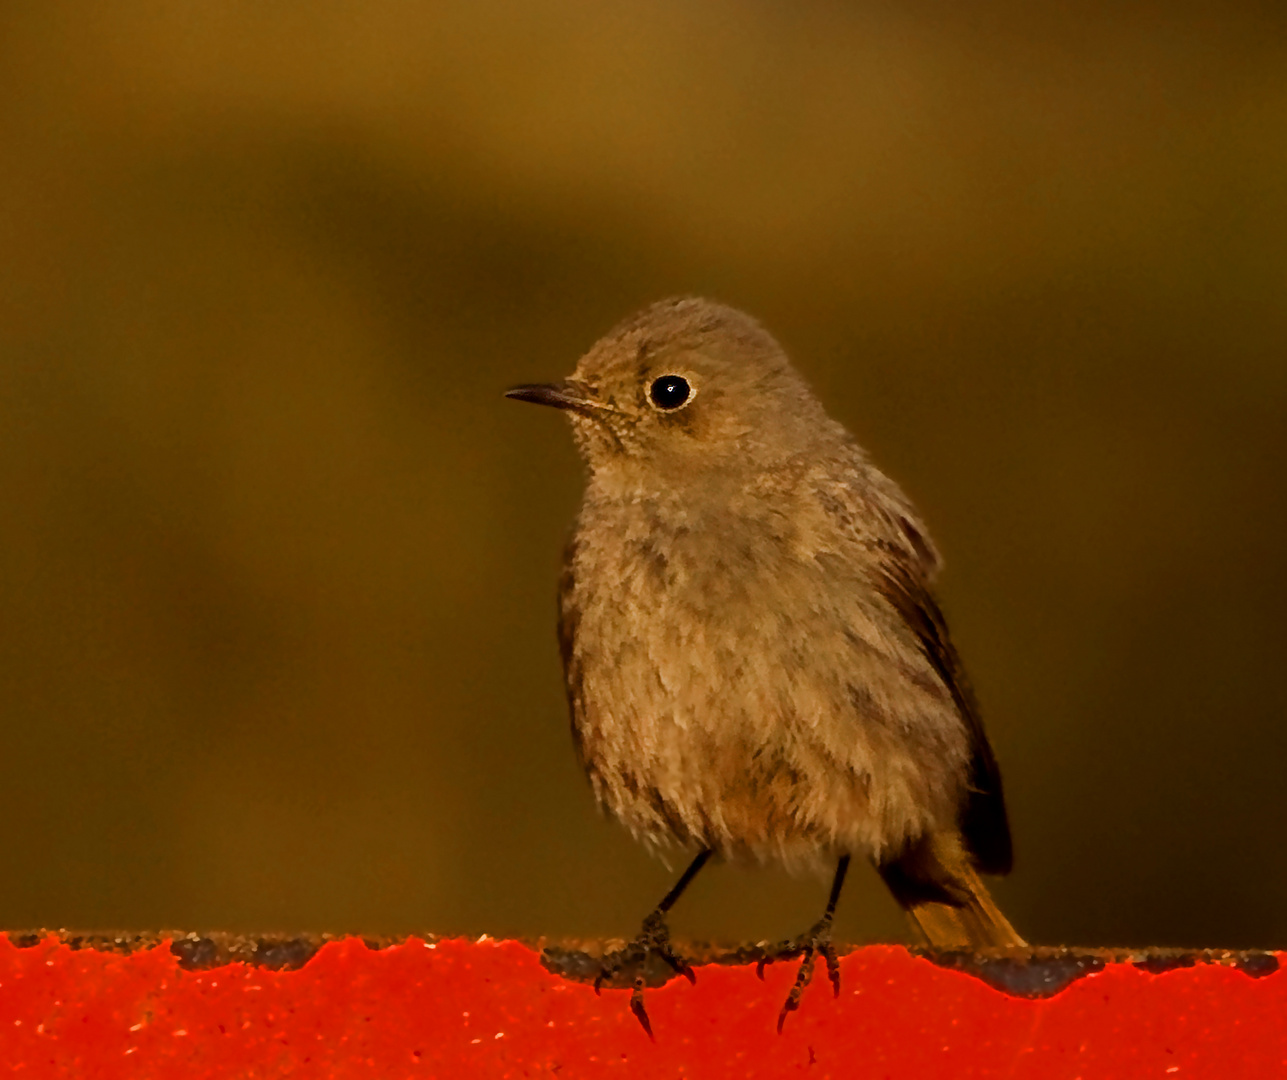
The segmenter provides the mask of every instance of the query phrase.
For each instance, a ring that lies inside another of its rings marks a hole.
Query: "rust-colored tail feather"
[[[959,834],[948,832],[926,835],[893,858],[878,864],[878,870],[890,890],[931,947],[949,949],[1019,946],[1027,945],[996,905],[975,868],[973,856],[967,850]]]
[[[955,882],[969,892],[969,898],[959,906],[935,902],[913,903],[907,910],[909,918],[931,947],[949,949],[988,947],[1023,946],[1027,944],[1001,912],[977,874],[971,867],[954,867]]]

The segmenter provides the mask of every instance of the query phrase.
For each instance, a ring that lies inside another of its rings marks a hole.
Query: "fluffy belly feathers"
[[[647,843],[710,846],[725,855],[804,864],[830,860],[837,851],[881,854],[898,848],[956,813],[967,743],[960,722],[951,720],[951,699],[931,673],[901,669],[890,656],[880,615],[855,601],[863,593],[822,563],[803,561],[766,575],[752,557],[753,545],[734,542],[695,552],[674,546],[665,559],[630,540],[626,529],[606,552],[573,542],[563,580],[561,634],[578,750],[600,804]],[[783,605],[776,595],[785,589],[808,602]],[[908,695],[909,674],[918,692]]]

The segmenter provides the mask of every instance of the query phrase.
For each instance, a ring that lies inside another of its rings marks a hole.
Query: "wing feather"
[[[878,561],[874,586],[898,612],[914,634],[922,652],[949,691],[967,729],[970,741],[971,757],[966,800],[961,812],[960,827],[967,848],[977,869],[994,874],[1008,874],[1013,864],[1012,844],[999,767],[983,727],[977,703],[957,653],[948,634],[946,623],[924,577],[898,549],[882,545],[884,557]]]

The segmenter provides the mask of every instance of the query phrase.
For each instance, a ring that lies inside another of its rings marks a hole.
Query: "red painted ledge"
[[[1267,1077],[1287,1074],[1287,954],[1139,954],[1037,950],[982,966],[987,979],[1033,991],[1064,985],[1046,997],[1021,997],[948,965],[978,967],[973,957],[926,959],[897,946],[866,946],[841,958],[842,994],[835,1000],[822,971],[779,1037],[774,1024],[797,965],[772,965],[760,982],[752,964],[704,963],[694,986],[679,978],[647,994],[656,1041],[651,1043],[627,1008],[628,991],[594,989],[548,971],[536,949],[517,942],[408,939],[376,948],[361,939],[250,941],[233,937],[111,938],[16,934],[0,938],[0,1068],[27,1077],[373,1077],[782,1077],[964,1078]],[[567,969],[577,954],[556,950],[546,962]]]

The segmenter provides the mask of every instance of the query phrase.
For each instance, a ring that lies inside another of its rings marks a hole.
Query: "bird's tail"
[[[1027,944],[996,905],[977,873],[968,866],[957,872],[958,883],[966,886],[969,896],[960,906],[932,901],[915,903],[906,909],[909,918],[931,947],[946,949],[972,948],[984,946],[1023,946]]]
[[[981,947],[1026,946],[1025,942],[997,906],[956,838],[937,837],[917,845],[896,861],[879,866],[880,873],[915,927],[931,947],[942,949],[969,949]]]

